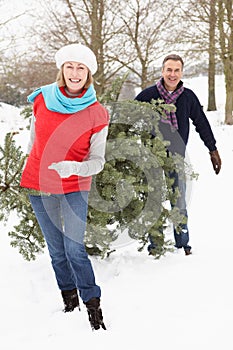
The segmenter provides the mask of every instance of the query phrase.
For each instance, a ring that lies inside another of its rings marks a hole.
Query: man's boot
[[[77,290],[76,288],[72,290],[65,290],[61,291],[62,296],[64,304],[64,312],[69,312],[73,311],[77,306],[79,309],[80,310],[78,294],[77,295]]]
[[[100,299],[98,298],[93,298],[84,304],[86,305],[90,323],[93,330],[98,330],[101,326],[105,331],[106,329],[106,328],[103,321],[102,311],[100,307]]]

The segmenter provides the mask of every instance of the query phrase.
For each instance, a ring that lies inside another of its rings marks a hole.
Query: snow
[[[66,314],[62,312],[63,305],[51,266],[47,250],[34,261],[30,262],[25,261],[15,248],[10,247],[8,233],[17,220],[12,213],[6,227],[0,222],[0,255],[1,273],[0,286],[1,294],[0,303],[1,317],[0,338],[1,348],[5,350],[23,349],[28,350],[47,349],[56,350],[85,347],[85,349],[139,349],[148,347],[162,350],[233,349],[233,340],[231,335],[233,318],[233,288],[231,280],[232,270],[231,248],[233,244],[231,199],[232,195],[231,183],[232,177],[233,127],[224,125],[224,79],[218,76],[216,82],[218,112],[206,112],[216,138],[223,165],[220,174],[216,176],[213,170],[208,151],[192,127],[187,155],[194,169],[200,176],[190,184],[188,194],[188,203],[190,238],[190,243],[193,247],[193,255],[186,257],[182,251],[168,253],[157,261],[147,254],[146,250],[141,253],[137,252],[137,244],[126,241],[106,260],[91,257],[97,281],[102,290],[102,307],[107,330],[91,331],[84,305],[81,303],[81,310]],[[0,108],[0,119],[2,135],[7,131],[20,128],[22,118],[14,107],[2,104]],[[207,81],[204,76],[185,81],[185,84],[195,91],[206,109],[207,99]],[[17,139],[24,149],[28,131],[21,131]],[[172,233],[168,229],[168,238],[172,239]]]

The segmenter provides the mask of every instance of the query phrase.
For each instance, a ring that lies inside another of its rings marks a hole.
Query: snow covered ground
[[[233,314],[232,255],[233,238],[232,229],[232,209],[231,200],[233,196],[232,179],[233,127],[223,125],[225,95],[222,77],[216,77],[218,112],[206,112],[212,126],[223,163],[221,172],[217,177],[214,173],[207,150],[192,127],[188,149],[188,157],[199,177],[197,181],[193,181],[188,196],[190,242],[193,247],[193,255],[186,257],[182,251],[167,254],[159,260],[155,260],[145,252],[137,253],[137,243],[125,244],[106,260],[91,258],[96,274],[96,279],[102,290],[102,307],[107,331],[91,332],[85,307],[81,305],[82,310],[66,314],[62,312],[63,305],[51,266],[47,250],[33,262],[28,262],[23,259],[16,249],[10,247],[7,233],[15,223],[16,218],[12,215],[5,228],[0,222],[0,262],[1,268],[0,289],[1,293],[0,302],[1,317],[0,342],[2,350],[29,349],[35,350],[44,348],[52,350],[75,349],[134,349],[149,348],[163,350],[188,350],[217,349],[231,350],[233,346],[232,332]],[[18,110],[10,106],[2,105],[0,111],[1,143],[5,132],[19,128],[21,124]],[[202,76],[184,82],[195,91],[206,109],[207,93],[207,80]],[[18,136],[18,141],[24,149],[28,133],[24,131]]]

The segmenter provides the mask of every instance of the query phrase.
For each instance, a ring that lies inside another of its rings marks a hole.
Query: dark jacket
[[[165,139],[171,141],[171,146],[169,147],[172,152],[176,152],[184,156],[186,146],[188,141],[190,128],[189,119],[191,119],[196,131],[198,132],[206,147],[211,151],[216,150],[216,141],[207,118],[199,101],[197,97],[193,91],[187,88],[184,88],[184,92],[179,96],[175,104],[176,108],[176,115],[178,123],[178,132],[172,132],[169,124],[164,123],[160,122],[160,128],[163,135]],[[135,99],[139,101],[149,102],[150,103],[152,99],[156,100],[161,98],[158,91],[156,85],[154,85],[145,89],[138,94]]]

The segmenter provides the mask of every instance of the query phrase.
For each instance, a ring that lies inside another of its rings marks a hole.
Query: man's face
[[[182,77],[182,63],[179,61],[171,60],[166,61],[162,70],[162,76],[164,79],[164,84],[165,88],[169,91],[174,91],[176,88]]]

